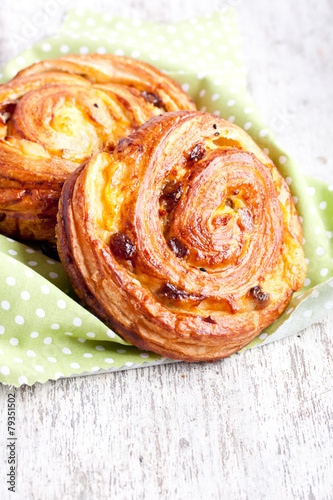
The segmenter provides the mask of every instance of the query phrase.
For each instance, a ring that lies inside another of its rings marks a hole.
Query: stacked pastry
[[[95,55],[71,56],[40,62],[22,71],[10,82],[0,86],[0,232],[21,239],[53,240],[58,202],[63,183],[78,166],[100,150],[112,150],[120,139],[124,138],[153,116],[169,111],[181,109],[195,109],[194,104],[175,82],[147,64],[124,57]]]
[[[302,230],[288,186],[270,160],[242,129],[213,115],[197,112],[193,103],[175,82],[147,64],[122,57],[94,56],[71,56],[36,64],[18,74],[12,81],[0,87],[0,231],[21,239],[52,240],[58,211],[57,244],[61,260],[77,294],[93,312],[124,338],[140,348],[154,351],[167,357],[191,361],[214,360],[228,356],[247,344],[283,312],[295,291],[303,286],[306,266],[302,248]]]

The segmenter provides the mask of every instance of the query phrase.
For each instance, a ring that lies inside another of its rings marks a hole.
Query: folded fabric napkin
[[[95,13],[78,9],[69,11],[58,33],[27,50],[6,65],[1,82],[9,80],[21,69],[39,60],[53,58],[72,53],[113,53],[141,59],[154,65],[175,79],[194,100],[199,110],[214,113],[244,128],[272,159],[289,184],[303,226],[304,236],[304,247],[308,265],[308,271],[304,288],[294,296],[285,313],[243,350],[288,336],[321,319],[328,310],[333,308],[333,243],[332,239],[333,185],[304,176],[294,161],[278,146],[272,133],[262,121],[251,98],[246,91],[246,76],[233,9],[228,8],[211,16],[165,25],[120,18],[107,14]],[[144,352],[128,344],[80,304],[61,265],[42,254],[38,244],[27,246],[0,235],[0,381],[16,386],[76,375],[105,371],[112,371],[170,362],[170,360],[149,352]]]

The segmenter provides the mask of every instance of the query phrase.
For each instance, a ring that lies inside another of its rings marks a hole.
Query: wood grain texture
[[[15,496],[5,490],[5,475],[7,471],[5,443],[6,400],[10,388],[0,385],[1,498],[85,500],[124,499],[285,499],[332,500],[333,496],[333,393],[332,341],[333,314],[327,319],[292,337],[214,364],[178,364],[63,380],[16,390],[18,430],[18,487]],[[265,118],[287,149],[301,162],[303,171],[332,181],[333,144],[331,137],[333,106],[332,26],[333,8],[330,1],[300,0],[275,2],[230,0],[237,8],[249,72],[249,87]],[[95,0],[94,8],[128,16],[132,15],[158,21],[169,21],[213,11],[224,2],[191,0],[158,0],[151,2],[140,0],[124,0],[119,3]],[[38,22],[42,9],[38,0],[4,0],[2,4],[0,19],[0,60],[2,64],[21,50],[17,40],[27,22]],[[32,43],[50,33],[60,23],[65,1],[53,1],[54,11],[31,38]],[[90,6],[87,0],[68,2],[66,6]]]

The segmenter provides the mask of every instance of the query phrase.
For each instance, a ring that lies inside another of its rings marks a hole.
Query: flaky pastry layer
[[[61,200],[57,229],[59,254],[76,292],[97,315],[124,338],[140,348],[154,351],[167,357],[189,361],[214,360],[228,356],[246,345],[266,327],[275,321],[287,306],[293,293],[301,288],[305,278],[306,268],[302,245],[302,230],[288,186],[271,161],[244,131],[235,125],[213,115],[196,112],[179,111],[153,118],[117,145],[113,152],[97,154],[71,176],[65,184]]]
[[[0,232],[21,239],[54,240],[55,216],[61,189],[64,181],[78,166],[92,155],[102,150],[112,150],[121,138],[126,137],[151,117],[169,111],[181,109],[195,109],[194,104],[175,82],[148,64],[125,57],[93,54],[89,55],[73,55],[37,63],[23,70],[11,81],[0,86]]]

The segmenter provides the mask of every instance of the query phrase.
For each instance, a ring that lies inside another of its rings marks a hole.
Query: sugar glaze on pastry
[[[91,310],[128,341],[141,348],[151,350],[167,357],[189,361],[214,360],[228,356],[247,344],[281,315],[294,293],[303,286],[306,270],[302,246],[302,230],[288,186],[271,161],[242,129],[216,116],[198,112],[180,111],[153,118],[128,137],[120,141],[112,153],[98,153],[66,181],[61,199],[57,230],[60,257],[76,291]]]

